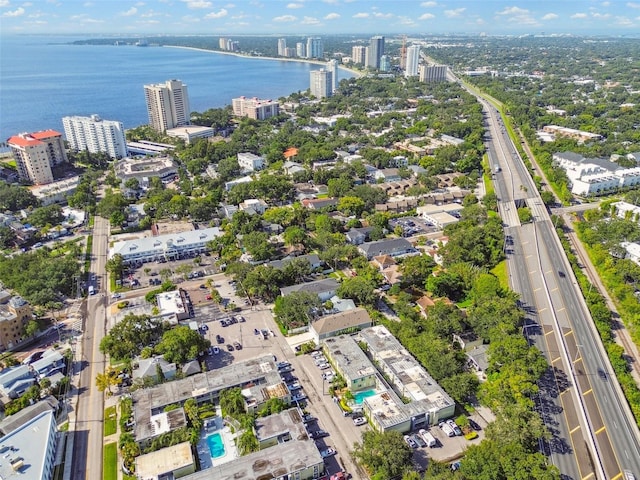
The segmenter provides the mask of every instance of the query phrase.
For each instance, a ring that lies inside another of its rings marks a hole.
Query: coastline
[[[249,59],[260,59],[264,60],[306,63],[318,65],[326,65],[326,61],[298,58],[275,57],[259,56],[254,56],[241,53],[204,49],[204,48],[170,45],[162,45],[162,47],[167,48],[185,49],[209,53],[234,56]],[[364,76],[363,72],[346,67],[341,64],[337,67],[341,70],[347,71],[357,78]]]

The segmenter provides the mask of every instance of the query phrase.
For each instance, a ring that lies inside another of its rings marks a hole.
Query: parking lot
[[[438,229],[420,217],[412,216],[414,217],[402,217],[389,220],[389,225],[392,230],[399,226],[403,229],[403,237],[411,237],[413,236],[427,234],[436,232]]]

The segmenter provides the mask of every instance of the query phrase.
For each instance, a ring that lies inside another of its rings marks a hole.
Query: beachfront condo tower
[[[104,152],[113,159],[120,159],[127,156],[127,152],[125,132],[122,122],[101,119],[98,115],[92,115],[88,117],[82,116],[67,116],[62,119],[66,138],[69,143],[71,149],[78,151],[88,151],[92,153]]]
[[[370,40],[366,62],[365,66],[376,70],[380,68],[380,58],[384,55],[385,45],[385,36],[373,36]]]
[[[190,124],[190,110],[187,86],[179,80],[169,80],[162,84],[153,84],[144,86],[149,122],[150,126],[158,131],[163,132],[169,129]]]
[[[68,161],[61,133],[53,130],[48,130],[31,133],[22,133],[11,137],[6,141],[11,150],[17,166],[19,177],[36,185],[48,184],[54,181],[52,168]]]
[[[323,40],[319,37],[309,37],[307,40],[307,45],[306,50],[307,58],[324,58],[324,51]]]
[[[319,70],[314,70],[310,71],[310,89],[311,95],[320,98],[328,97],[332,96],[332,73],[324,69]]]
[[[420,54],[420,45],[412,45],[407,48],[405,77],[415,77],[419,75],[418,66],[419,68]]]

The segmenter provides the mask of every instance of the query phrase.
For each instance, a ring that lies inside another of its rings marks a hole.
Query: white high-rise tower
[[[86,150],[92,153],[103,152],[107,154],[114,159],[119,159],[127,156],[127,151],[125,133],[122,122],[115,121],[103,120],[97,115],[91,115],[90,117],[76,116],[69,116],[62,119],[66,138],[69,143],[71,148],[78,151],[82,151]]]
[[[405,77],[413,77],[418,76],[419,72],[418,69],[420,58],[420,45],[412,45],[407,48]]]
[[[149,123],[154,129],[163,132],[168,129],[190,124],[190,110],[187,86],[179,80],[170,80],[163,84],[153,84],[144,86],[148,113]]]

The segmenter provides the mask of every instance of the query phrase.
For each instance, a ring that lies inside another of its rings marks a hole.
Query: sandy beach
[[[162,47],[192,50],[210,53],[235,56],[250,59],[256,59],[276,61],[294,62],[305,63],[320,65],[326,65],[326,61],[315,60],[299,58],[272,57],[262,56],[256,56],[240,53],[206,49],[194,47],[179,46],[171,45],[162,45]],[[360,71],[352,69],[340,64],[338,69],[351,73],[356,77],[360,77],[365,74]]]

